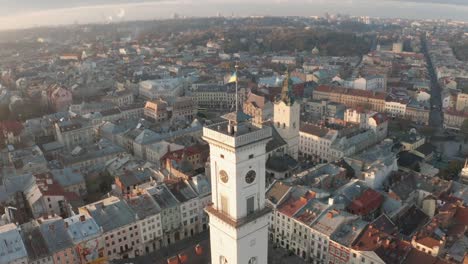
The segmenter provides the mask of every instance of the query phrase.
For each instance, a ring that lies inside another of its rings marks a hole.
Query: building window
[[[254,154],[250,154],[249,157],[249,159],[253,159],[254,158]]]
[[[254,196],[247,198],[247,215],[248,215],[254,212],[255,208],[254,207]]]

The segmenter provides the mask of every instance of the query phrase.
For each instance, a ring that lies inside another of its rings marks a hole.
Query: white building
[[[142,250],[145,254],[151,252],[160,248],[161,246],[163,233],[162,228],[161,213],[160,215],[161,210],[159,206],[149,194],[144,193],[138,196],[132,197],[127,201],[128,204],[136,214],[138,217],[136,222],[137,222],[140,232],[140,237],[142,244]]]
[[[388,113],[394,117],[403,117],[407,114],[406,113],[407,102],[397,101],[385,101],[385,112]]]
[[[378,91],[385,92],[387,87],[387,81],[385,76],[375,75],[377,76],[362,77],[358,78],[353,81],[353,88],[356,89],[372,91]]]
[[[205,209],[210,218],[211,263],[246,263],[250,264],[259,263],[267,263],[268,252],[268,223],[270,210],[265,207],[265,178],[266,146],[272,135],[271,127],[258,127],[247,121],[246,115],[241,112],[233,113],[223,116],[227,121],[203,128],[203,137],[210,145],[210,156],[212,192],[212,200],[213,204]]]
[[[348,108],[345,112],[344,117],[344,121],[346,122],[355,123],[359,124],[359,127],[364,129],[368,129],[369,128],[368,123],[369,118],[373,116],[373,115],[377,113],[373,111],[367,111],[363,109],[361,110],[356,109],[352,108]]]
[[[300,118],[300,103],[295,100],[293,92],[293,83],[288,73],[284,81],[280,99],[275,103],[274,108],[274,115],[273,119],[275,128],[288,145],[288,150],[285,152],[295,159],[297,159],[299,150],[299,140]]]
[[[296,64],[296,58],[291,56],[274,56],[271,60],[272,63],[291,64]]]
[[[179,208],[180,210],[181,221],[183,229],[183,238],[190,237],[200,232],[199,221],[199,199],[197,194],[191,187],[187,182],[182,181],[172,184],[167,184],[171,192],[180,204]]]
[[[139,87],[139,95],[150,100],[153,100],[157,98],[161,98],[166,100],[169,99],[174,99],[181,95],[183,91],[184,87],[184,81],[180,78],[168,78],[164,79],[150,80],[140,82]]]
[[[396,154],[391,151],[393,144],[392,140],[385,140],[380,144],[366,151],[354,156],[344,158],[347,163],[354,169],[357,177],[362,180],[370,187],[374,189],[378,189],[382,187],[383,182],[387,179],[391,172],[399,170],[398,169]]]
[[[137,219],[136,215],[134,212],[126,202],[116,197],[112,196],[107,198],[80,208],[79,207],[79,212],[86,215],[91,216],[102,229],[105,243],[106,243],[106,255],[109,260],[135,257],[141,255],[141,242],[139,234],[140,229],[136,221]]]
[[[302,124],[300,130],[300,138],[299,151],[301,156],[313,159],[319,162],[331,161],[332,157],[330,145],[337,139],[338,135],[338,131],[327,128],[311,124]]]

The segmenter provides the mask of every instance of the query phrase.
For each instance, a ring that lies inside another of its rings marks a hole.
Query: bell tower
[[[237,111],[223,116],[225,121],[205,127],[203,131],[203,139],[210,144],[210,167],[212,190],[212,204],[204,209],[209,215],[210,228],[211,264],[243,263],[250,264],[267,263],[268,249],[268,219],[270,210],[265,205],[265,181],[266,145],[272,134],[271,127],[261,127],[250,122],[250,117],[241,111]]]
[[[283,84],[282,91],[280,96],[274,105],[274,114],[273,119],[275,128],[281,136],[286,141],[287,145],[286,155],[287,154],[296,159],[298,158],[299,140],[300,114],[300,105],[295,99],[293,89],[293,83],[290,77],[289,71],[287,72]]]

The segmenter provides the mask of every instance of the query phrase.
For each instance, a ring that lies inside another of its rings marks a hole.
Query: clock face
[[[246,174],[245,179],[246,183],[250,184],[253,183],[256,177],[256,172],[253,170],[251,170]]]
[[[227,171],[221,170],[219,174],[220,176],[220,178],[223,183],[227,183],[229,179],[228,174],[225,172]]]

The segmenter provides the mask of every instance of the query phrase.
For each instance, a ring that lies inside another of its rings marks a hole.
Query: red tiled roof
[[[9,132],[13,133],[14,136],[18,136],[21,132],[23,129],[23,124],[17,121],[11,121],[7,120],[5,121],[1,121],[0,124],[0,130],[5,132]]]
[[[381,113],[378,113],[372,116],[372,117],[376,122],[377,125],[379,125],[387,121],[388,119],[386,115]]]
[[[463,206],[459,206],[457,210],[454,217],[456,217],[455,218],[459,224],[464,224],[462,225],[468,226],[468,207]]]
[[[246,101],[246,103],[250,103],[254,105],[256,107],[262,109],[264,108],[266,102],[266,98],[262,96],[251,92],[248,97]]]
[[[55,180],[54,180],[52,175],[48,172],[47,173],[35,174],[34,177],[36,178],[36,182],[39,188],[39,189],[44,196],[61,196],[68,197],[72,199],[73,199],[77,198],[70,194],[71,193],[65,191],[63,187]]]
[[[422,264],[420,263],[429,264],[435,264],[437,260],[437,258],[436,258],[431,255],[415,249],[412,249],[408,255],[405,259],[403,263],[406,264]]]
[[[186,157],[193,156],[198,154],[202,154],[205,152],[209,151],[209,146],[206,144],[200,144],[202,145],[197,145],[191,146],[186,148],[168,152],[161,158],[162,160],[169,159],[179,161],[181,161],[184,154]]]
[[[278,209],[278,211],[284,214],[289,217],[291,217],[301,208],[311,199],[315,197],[315,194],[311,193],[312,192],[308,192],[302,196],[298,198],[292,197],[288,198]]]
[[[334,86],[322,85],[316,88],[315,87],[315,91],[322,92],[336,93],[343,94],[347,94],[352,96],[365,97],[369,98],[385,100],[387,96],[387,94],[383,92],[377,92],[364,90],[349,88],[340,87]]]
[[[300,126],[300,131],[305,133],[321,137],[325,136],[331,130],[325,127],[319,126],[318,126],[314,124],[304,123],[303,122]]]
[[[348,210],[350,211],[354,214],[362,215],[366,215],[378,208],[383,202],[383,196],[379,193],[374,190],[369,188],[369,189],[365,190],[361,195],[354,200],[352,201],[350,205],[348,205]]]
[[[408,254],[412,247],[410,243],[388,234],[375,228],[371,224],[353,244],[352,248],[357,250],[364,251],[373,251],[386,263],[400,263],[404,256]]]

